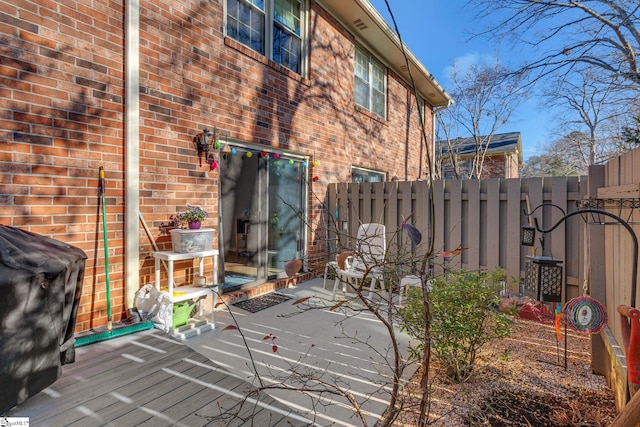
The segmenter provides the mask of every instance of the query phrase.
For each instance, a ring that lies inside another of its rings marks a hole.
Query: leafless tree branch
[[[640,31],[638,27],[640,20],[640,1],[633,0],[470,0],[468,5],[476,9],[480,17],[498,21],[485,30],[476,34],[506,41],[515,49],[521,51],[523,45],[535,48],[527,51],[529,60],[519,66],[518,71],[530,74],[533,82],[548,75],[564,69],[569,70],[577,64],[595,66],[613,77],[622,77],[636,86],[640,86],[640,70],[637,58],[640,48]]]

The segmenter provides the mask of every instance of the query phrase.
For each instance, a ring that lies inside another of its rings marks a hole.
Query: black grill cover
[[[60,375],[62,364],[75,362],[75,353],[73,335],[84,274],[86,254],[80,249],[46,237],[12,227],[0,225],[0,415],[55,382]]]

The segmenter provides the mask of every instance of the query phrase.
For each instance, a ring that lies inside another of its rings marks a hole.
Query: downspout
[[[303,235],[302,237],[304,244],[301,248],[300,254],[303,261],[303,271],[309,271],[309,227],[304,226],[303,229]],[[309,188],[305,188],[302,199],[303,199],[303,211],[308,217],[309,197]],[[310,169],[307,165],[303,172],[304,176],[303,177],[305,182],[309,183]],[[303,159],[308,165],[312,164],[312,159],[307,156]],[[314,156],[315,159],[315,153]]]
[[[139,131],[139,25],[140,7],[139,0],[125,1],[125,143],[125,298],[126,308],[129,310],[135,307],[135,294],[139,288]]]
[[[434,170],[432,170],[436,168],[436,149],[437,151],[436,144],[436,132],[437,120],[436,116],[439,111],[446,107],[442,107],[435,109],[433,109],[432,122],[432,163],[431,168],[433,169],[429,171],[432,180],[434,176]]]

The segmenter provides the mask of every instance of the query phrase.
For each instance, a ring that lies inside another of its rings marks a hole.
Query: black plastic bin
[[[46,237],[12,227],[0,225],[0,415],[55,382],[61,373],[61,365],[76,361],[73,336],[84,274],[86,254],[80,249]]]

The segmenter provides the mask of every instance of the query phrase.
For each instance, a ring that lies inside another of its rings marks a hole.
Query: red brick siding
[[[519,172],[518,154],[514,153],[506,156],[501,154],[488,155],[483,162],[483,167],[482,178],[486,179],[491,178],[519,178]],[[452,170],[450,159],[446,157],[442,159],[442,167],[445,172],[443,178],[445,179],[454,177]],[[461,169],[465,171],[461,177],[466,177],[471,167],[472,159],[459,160],[458,164]]]
[[[313,1],[310,11],[309,75],[305,78],[289,71],[223,35],[223,0],[210,2],[142,1],[140,24],[140,208],[151,231],[157,236],[157,226],[187,204],[201,204],[216,218],[218,175],[199,165],[192,139],[201,128],[217,126],[233,137],[251,143],[297,151],[320,161],[309,173],[320,178],[312,187],[309,210],[311,224],[325,219],[320,205],[329,182],[349,181],[351,165],[377,169],[410,181],[425,176],[425,148],[421,143],[414,100],[407,85],[391,72],[388,76],[388,116],[385,121],[353,105],[353,66],[354,46],[352,36]],[[124,131],[124,2],[76,1],[59,3],[45,0],[0,3],[0,223],[23,228],[81,247],[88,255],[77,331],[106,323],[105,276],[97,183],[99,165],[105,168],[110,274],[115,321],[125,314],[124,277],[125,150]],[[153,249],[142,228],[140,232],[140,275],[142,284],[153,280]],[[323,230],[310,231],[309,254],[312,263],[324,258]],[[432,115],[427,107],[426,132],[431,141]],[[168,248],[166,238],[158,239],[161,249]],[[217,226],[211,218],[204,225]]]
[[[116,310],[122,303],[123,238],[122,227],[123,110],[122,99],[123,89],[122,4],[94,1],[90,8],[80,2],[25,1],[18,2],[0,1],[0,198],[0,223],[22,228],[66,242],[85,250],[88,256],[82,302],[78,317],[80,330],[106,322],[106,303],[104,292],[105,274],[100,235],[97,190],[98,167],[103,164],[107,170],[108,229]]]
[[[484,168],[486,172],[483,178],[519,178],[518,155],[516,154],[511,154],[507,155],[496,155],[486,158],[484,165]]]
[[[505,178],[505,157],[502,155],[495,155],[493,156],[487,156],[483,164],[483,178]]]

